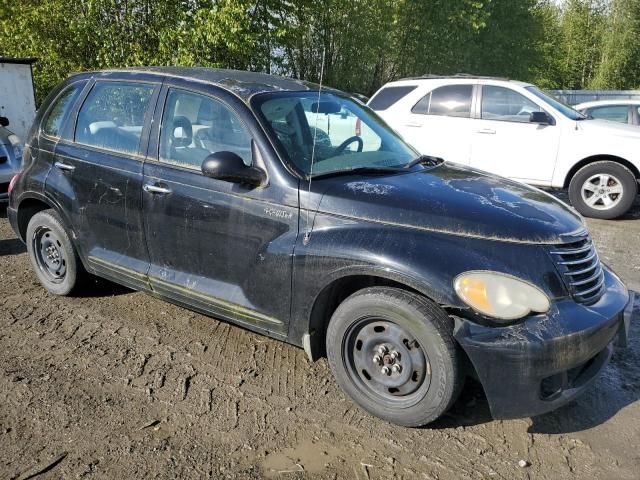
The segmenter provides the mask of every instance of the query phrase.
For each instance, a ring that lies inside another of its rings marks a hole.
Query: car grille
[[[573,298],[580,303],[594,303],[602,296],[604,289],[604,275],[598,255],[589,235],[580,239],[566,243],[552,246],[550,252]]]

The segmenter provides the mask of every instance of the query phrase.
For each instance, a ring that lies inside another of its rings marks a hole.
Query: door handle
[[[416,127],[418,128],[423,126],[423,124],[419,122],[409,122],[405,124],[407,125],[405,126],[410,127]]]
[[[159,186],[158,185],[148,184],[144,184],[143,186],[143,190],[150,193],[155,194],[168,194],[172,192],[172,190],[168,188]]]
[[[57,161],[53,164],[59,169],[65,171],[71,171],[75,170],[75,166],[71,165],[58,161]]]
[[[496,130],[491,128],[484,128],[476,131],[478,132],[476,133],[485,134],[496,134]]]

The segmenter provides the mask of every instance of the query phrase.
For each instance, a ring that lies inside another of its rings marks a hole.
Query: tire
[[[623,165],[612,161],[599,161],[587,165],[578,170],[571,180],[569,187],[569,197],[572,204],[583,216],[587,217],[605,219],[614,219],[626,213],[634,203],[638,190],[638,184],[633,172]]]
[[[394,288],[372,287],[357,292],[341,303],[332,316],[327,331],[326,341],[328,361],[337,382],[353,401],[368,412],[387,421],[403,426],[416,427],[425,425],[439,418],[455,401],[462,387],[463,382],[461,353],[453,338],[451,321],[440,307],[418,295]],[[390,373],[383,372],[384,367],[390,368]],[[383,351],[376,350],[382,344]],[[399,355],[394,359],[394,351]]]
[[[44,288],[53,294],[65,296],[70,294],[76,288],[84,272],[76,251],[58,213],[50,209],[36,213],[30,220],[27,229],[26,239],[27,249],[32,267]]]

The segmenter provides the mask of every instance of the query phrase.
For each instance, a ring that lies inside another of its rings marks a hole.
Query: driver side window
[[[207,156],[215,152],[230,151],[240,156],[247,165],[251,165],[251,136],[244,125],[232,110],[222,103],[206,96],[177,89],[170,89],[166,101],[161,128],[159,157],[160,161],[198,170]]]
[[[502,87],[483,85],[482,90],[481,113],[482,119],[489,120],[529,123],[530,113],[542,111],[540,107],[536,104],[522,95],[510,89]]]

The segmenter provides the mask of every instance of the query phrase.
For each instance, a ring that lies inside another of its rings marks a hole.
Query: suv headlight
[[[18,136],[14,134],[10,134],[12,135],[9,135],[8,139],[11,144],[13,148],[14,156],[15,160],[22,161],[23,153],[23,146]]]
[[[479,271],[470,271],[458,275],[454,281],[454,287],[457,294],[465,303],[478,312],[487,316],[502,320],[515,320],[523,317],[532,312],[543,313],[549,310],[550,302],[545,293],[537,287],[523,280],[499,272]]]

